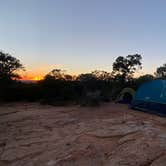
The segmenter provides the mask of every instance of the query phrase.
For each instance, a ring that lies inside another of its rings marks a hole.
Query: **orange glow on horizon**
[[[44,78],[40,76],[36,76],[31,80],[39,81],[43,79]]]
[[[21,80],[31,80],[38,81],[44,79],[45,75],[51,71],[51,70],[55,68],[56,67],[48,66],[50,67],[44,66],[39,68],[33,70],[33,69],[22,72],[19,73],[21,77]],[[65,74],[69,74],[73,76],[78,75],[73,72],[69,73],[68,73],[68,72]]]
[[[45,76],[35,75],[37,76],[33,75],[31,76],[29,75],[25,76],[23,76],[22,75],[21,80],[31,80],[38,81],[43,79],[44,77]]]
[[[50,65],[43,64],[45,65],[42,65],[34,67],[32,66],[28,68],[26,68],[26,71],[20,71],[19,73],[21,77],[21,80],[33,80],[38,81],[43,79],[45,75],[51,71],[52,69],[57,68],[62,68],[62,65],[54,65],[48,64]]]
[[[90,73],[92,71],[96,70],[98,69],[90,70],[92,69],[80,68],[73,68],[71,67],[69,71],[69,67],[66,67],[62,65],[42,65],[38,67],[32,67],[28,69],[28,67],[26,71],[20,71],[19,73],[21,77],[21,80],[31,80],[38,81],[44,79],[45,75],[51,71],[51,70],[56,68],[59,69],[64,69],[66,71],[65,74],[68,74],[73,76],[74,77],[78,76],[79,74]],[[143,74],[141,73],[136,73],[135,76],[137,77]]]

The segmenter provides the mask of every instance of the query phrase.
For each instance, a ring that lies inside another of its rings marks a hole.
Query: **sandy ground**
[[[59,107],[45,106],[35,103],[11,103],[13,104],[1,105],[0,108],[0,166],[166,166],[166,118],[162,118],[157,116],[131,110],[125,105],[115,104],[111,103],[95,108],[82,108],[78,106],[68,107]]]

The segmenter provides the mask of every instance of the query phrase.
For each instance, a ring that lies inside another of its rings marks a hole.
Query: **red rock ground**
[[[95,108],[83,108],[78,106],[62,107],[45,106],[35,103],[13,103],[0,106],[0,166],[166,166],[166,118],[163,118],[145,113],[131,110],[125,105],[115,104],[111,103]]]

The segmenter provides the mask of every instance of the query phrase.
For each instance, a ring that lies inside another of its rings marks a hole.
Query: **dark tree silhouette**
[[[163,64],[163,66],[157,68],[156,72],[155,73],[156,77],[162,79],[166,79],[166,64]]]
[[[68,74],[66,74],[65,73],[64,78],[66,81],[70,81],[74,80],[73,76]]]
[[[111,73],[104,71],[100,70],[96,70],[92,72],[88,73],[82,74],[76,77],[66,74],[65,70],[58,69],[54,69],[47,74],[44,79],[39,81],[36,83],[27,84],[27,83],[19,81],[13,81],[14,79],[19,78],[18,71],[24,69],[23,65],[21,64],[19,60],[13,57],[9,54],[6,54],[0,51],[0,102],[7,101],[39,101],[44,104],[63,105],[69,104],[71,103],[75,104],[88,105],[98,105],[99,102],[107,102],[111,100],[115,100],[119,94],[122,89],[126,87],[131,87],[136,89],[143,83],[150,80],[155,79],[152,75],[145,75],[141,77],[137,78],[132,77],[137,69],[141,68],[141,63],[142,57],[138,54],[133,55],[129,55],[125,57],[118,57],[113,64],[113,72]],[[158,68],[156,73],[157,77],[166,78],[166,64]]]
[[[24,70],[24,68],[22,64],[20,62],[20,60],[19,60],[14,57],[13,57],[9,54],[5,53],[1,51],[0,52],[0,80],[9,79],[9,80],[13,79],[20,78],[19,74],[16,72],[19,70]]]
[[[45,79],[49,79],[58,80],[64,80],[65,75],[65,71],[60,69],[54,69],[48,73],[45,77]]]
[[[70,75],[68,74],[64,74],[67,72],[65,70],[57,69],[53,69],[52,71],[48,73],[45,77],[45,79],[50,80],[57,80],[72,81],[73,79],[74,78]]]
[[[105,71],[100,70],[96,70],[91,73],[99,80],[102,80],[105,81],[103,80],[107,81],[112,79],[112,77],[111,73],[109,73]]]
[[[119,56],[115,61],[113,64],[113,70],[112,74],[116,77],[120,78],[121,80],[126,81],[130,79],[136,71],[137,69],[141,69],[142,68],[141,64],[142,66],[141,59],[142,61],[142,56],[138,54],[133,54],[135,55],[129,55],[125,57]]]
[[[85,73],[87,74],[80,74],[77,78],[77,80],[83,82],[96,81],[97,79],[97,78],[94,74],[90,73]]]

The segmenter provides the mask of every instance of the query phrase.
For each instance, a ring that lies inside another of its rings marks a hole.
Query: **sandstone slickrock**
[[[78,106],[62,107],[44,106],[37,103],[13,103],[0,106],[0,166],[83,166],[166,166],[166,118],[159,117],[157,116],[131,110],[125,105],[115,104],[111,103],[95,108],[82,108]]]

